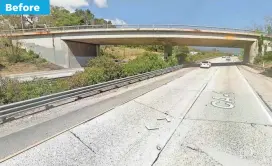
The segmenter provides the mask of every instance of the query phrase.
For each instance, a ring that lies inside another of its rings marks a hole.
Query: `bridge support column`
[[[100,56],[100,45],[94,45],[96,46],[95,50],[96,52],[96,56]]]
[[[254,62],[254,58],[258,55],[258,41],[253,42],[255,43],[250,44],[246,44],[244,47],[244,53],[243,62],[246,63],[252,63]]]
[[[69,41],[65,41],[68,47],[68,53],[66,57],[67,60],[66,61],[68,68],[72,68],[85,67],[88,63],[89,60],[97,56],[99,56],[100,52],[100,46],[86,43],[77,42]]]
[[[164,48],[164,58],[165,60],[169,58],[168,57],[172,55],[172,46],[170,45],[165,45]]]

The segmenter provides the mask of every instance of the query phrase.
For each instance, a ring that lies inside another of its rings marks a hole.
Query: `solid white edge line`
[[[258,103],[261,107],[263,111],[267,116],[271,124],[272,124],[272,118],[268,112],[269,109],[267,108],[266,107],[262,100],[260,98],[256,93],[255,91],[251,86],[244,76],[243,76],[241,72],[236,65],[236,70],[237,68],[238,72],[241,76],[243,80],[247,86],[250,90],[250,91],[256,99]]]

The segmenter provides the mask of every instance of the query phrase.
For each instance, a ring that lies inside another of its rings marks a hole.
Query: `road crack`
[[[147,105],[138,101],[134,100],[133,101],[139,104],[149,108],[157,112],[161,113],[165,115],[167,115],[171,117],[174,117],[169,114],[165,112],[163,112],[157,109]]]
[[[168,139],[165,144],[161,149],[159,153],[158,152],[157,156],[151,165],[151,166],[155,165],[159,158],[162,152],[171,139],[178,128],[181,124],[185,118],[186,116],[192,108],[193,106],[196,102],[200,96],[207,86],[209,81],[210,81],[212,77],[207,82],[207,84],[206,82],[200,91],[196,96],[194,100],[193,101],[193,102],[186,112],[184,116],[180,121],[178,125],[175,129],[174,131]]]
[[[217,162],[217,164],[223,165],[221,163],[214,159],[214,158],[204,151],[195,145],[193,145],[197,147],[197,148],[192,147],[187,145],[188,146],[183,146],[191,150],[201,153],[205,154],[205,155],[210,157],[211,158],[216,162]]]
[[[194,151],[201,152],[202,153],[206,153],[200,149],[191,147],[189,146],[185,146],[188,148]]]
[[[69,132],[76,138],[85,146],[95,154],[97,153],[89,146],[81,140],[81,138],[71,131]]]

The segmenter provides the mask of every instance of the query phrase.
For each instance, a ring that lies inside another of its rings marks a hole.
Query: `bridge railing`
[[[118,25],[104,24],[102,25],[81,25],[73,26],[53,27],[38,28],[28,29],[21,29],[7,30],[3,30],[2,29],[1,34],[22,34],[29,33],[34,32],[32,33],[39,32],[60,32],[81,30],[100,29],[127,29],[132,28],[139,29],[143,28],[156,29],[160,28],[171,29],[185,29],[204,30],[214,30],[218,31],[237,32],[250,33],[254,33],[258,34],[255,31],[251,30],[240,29],[230,28],[226,28],[207,26],[202,26],[188,25],[168,24],[162,25],[164,24],[158,25],[151,25],[153,24],[147,25],[126,25],[128,24],[122,25]]]

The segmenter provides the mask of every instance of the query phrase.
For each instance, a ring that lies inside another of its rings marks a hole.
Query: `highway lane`
[[[227,62],[226,58],[220,57],[219,57],[209,60],[211,63],[227,63],[236,62],[240,62],[239,58],[235,56],[232,56],[229,62],[228,60]]]
[[[227,165],[272,165],[272,120],[268,113],[268,110],[246,81],[236,66],[218,66],[207,69],[197,69],[169,83],[113,109],[105,114],[72,129],[49,140],[2,163],[2,165],[131,165]]]
[[[155,156],[160,152],[156,149],[157,143],[165,144],[179,123],[180,119],[173,116],[184,116],[186,112],[191,106],[198,95],[217,70],[217,68],[212,68],[209,70],[196,69],[187,74],[152,91],[134,99],[120,106],[116,106],[109,112],[90,121],[72,129],[21,154],[3,163],[3,165],[66,165],[73,162],[73,165],[88,165],[88,163],[93,163],[93,165],[112,165],[127,161],[118,161],[126,154],[133,158],[133,154],[137,153],[141,156],[146,158],[137,161],[143,161],[148,160],[148,163],[152,163]],[[147,148],[144,143],[152,141],[149,148],[153,149],[152,154],[146,150],[143,151],[136,145],[140,143],[143,148]],[[97,107],[94,108],[90,107],[84,110],[90,112],[94,109],[100,109]],[[167,116],[168,120],[156,120],[166,118]],[[138,153],[145,152],[147,156]],[[155,132],[159,126],[159,133]],[[3,145],[4,149],[10,147]],[[149,157],[150,153],[153,157]],[[129,94],[126,94],[128,99]],[[7,136],[7,140],[10,138]]]
[[[155,166],[164,165],[241,165],[245,166],[252,165],[272,165],[272,130],[271,125],[272,119],[268,114],[267,109],[254,93],[236,67],[221,67],[218,73],[209,83],[209,84],[200,96],[179,127],[161,154]]]
[[[185,68],[178,71],[170,73],[139,82],[119,88],[87,98],[45,111],[13,121],[0,125],[0,150],[0,160],[6,157],[40,142],[68,129],[84,122],[84,121],[88,121],[112,109],[159,87],[186,74],[191,71],[195,70],[195,68]]]

